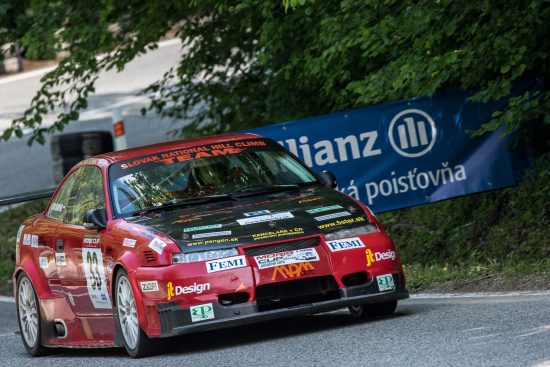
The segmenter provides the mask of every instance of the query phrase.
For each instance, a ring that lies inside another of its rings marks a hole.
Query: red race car
[[[78,163],[63,180],[44,212],[26,219],[18,230],[14,290],[23,343],[30,354],[39,356],[52,347],[98,347],[123,345],[132,357],[148,355],[160,338],[348,307],[353,316],[393,314],[398,300],[408,297],[403,270],[393,243],[375,217],[365,205],[335,190],[335,177],[325,171],[316,176],[295,157],[271,140],[250,134],[231,134],[155,145],[100,155]]]

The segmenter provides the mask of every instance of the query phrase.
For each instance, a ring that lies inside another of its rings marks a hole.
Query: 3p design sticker
[[[319,256],[314,248],[308,248],[304,249],[294,250],[264,255],[254,256],[254,260],[255,260],[257,264],[259,269],[264,269],[284,265],[307,262],[314,261],[319,261]]]
[[[210,283],[196,283],[196,282],[191,285],[185,286],[174,286],[172,282],[167,282],[167,300],[170,301],[174,296],[178,296],[184,294],[200,294],[206,291],[210,290],[211,286]]]
[[[191,307],[190,306],[191,321],[193,322],[202,321],[215,318],[214,313],[212,302],[207,304],[204,304]]]
[[[367,248],[365,251],[366,257],[367,267],[369,267],[375,262],[383,260],[394,260],[398,257],[395,251],[389,250],[385,252],[374,252],[371,250]]]
[[[167,245],[167,244],[158,237],[154,237],[151,241],[148,246],[150,248],[154,251],[160,255],[162,254],[163,250]]]
[[[31,244],[31,235],[29,234],[24,234],[23,237],[23,245],[30,246]]]
[[[376,277],[377,282],[379,290],[380,291],[392,290],[395,289],[395,286],[392,274],[385,274]]]
[[[108,309],[112,308],[110,299],[106,285],[107,285],[101,250],[98,248],[82,248],[83,267],[86,279],[88,293],[94,307],[98,309]]]
[[[40,256],[39,258],[39,262],[40,268],[46,269],[47,267],[48,269],[48,258],[45,256]]]

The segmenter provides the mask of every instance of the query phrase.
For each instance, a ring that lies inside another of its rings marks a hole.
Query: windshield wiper
[[[160,211],[182,206],[190,206],[200,204],[210,203],[223,201],[236,200],[232,195],[224,194],[217,195],[212,195],[186,199],[173,199],[169,200],[158,206],[150,207],[141,209],[136,211],[131,214],[131,216],[139,215],[143,215],[146,213],[157,211]]]
[[[260,195],[269,193],[273,193],[286,191],[299,189],[302,187],[297,184],[289,184],[285,185],[269,185],[271,186],[263,185],[254,185],[246,187],[235,193],[232,197],[239,198]]]

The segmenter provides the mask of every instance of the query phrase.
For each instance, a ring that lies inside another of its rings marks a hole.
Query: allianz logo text
[[[402,156],[412,158],[421,156],[430,151],[436,141],[437,131],[433,120],[426,112],[416,109],[409,109],[401,112],[392,119],[389,129],[389,139],[390,143],[396,152]],[[429,124],[429,131],[427,128],[426,124]]]
[[[416,109],[407,109],[394,116],[389,125],[387,133],[383,132],[380,134],[377,130],[360,132],[354,134],[311,142],[309,137],[304,135],[287,139],[278,143],[300,158],[310,167],[321,166],[381,155],[383,154],[384,142],[389,140],[391,146],[395,152],[402,156],[410,158],[419,157],[429,152],[433,147],[436,141],[437,132],[435,122],[426,112]]]

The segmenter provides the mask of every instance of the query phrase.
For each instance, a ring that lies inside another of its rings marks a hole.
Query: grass
[[[32,202],[27,203],[11,208],[0,213],[0,294],[11,294],[12,287],[11,282],[11,277],[14,269],[15,259],[15,244],[17,232],[22,221],[28,217],[43,210],[49,200],[37,200]]]
[[[515,187],[497,191],[478,194],[423,206],[405,209],[380,215],[380,219],[394,240],[405,265],[410,289],[421,289],[435,282],[448,281],[462,281],[497,274],[507,277],[512,277],[523,274],[539,274],[544,277],[550,270],[550,152],[537,160],[532,169],[528,171],[522,183]]]
[[[511,283],[516,283],[523,278],[530,275],[539,276],[545,279],[550,278],[550,260],[546,259],[541,261],[519,260],[509,260],[502,262],[493,261],[485,263],[473,262],[456,265],[437,263],[429,265],[416,264],[408,265],[404,265],[407,281],[407,286],[410,291],[419,291],[439,283],[452,282],[454,288],[463,288],[473,283],[482,281],[490,278],[497,277]]]

